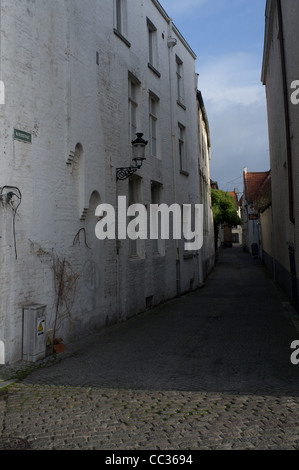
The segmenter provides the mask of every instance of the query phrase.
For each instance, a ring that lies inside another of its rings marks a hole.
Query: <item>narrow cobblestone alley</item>
[[[238,449],[299,449],[299,369],[290,362],[291,342],[299,338],[299,333],[296,328],[296,316],[284,295],[277,287],[260,261],[253,259],[239,247],[222,251],[215,269],[203,288],[162,305],[122,324],[117,325],[88,338],[81,344],[68,349],[53,366],[46,362],[25,378],[9,386],[0,399],[0,449],[5,448],[13,437],[23,439],[29,449],[38,450],[56,449],[113,450],[187,450],[210,449],[215,450]],[[0,371],[0,378],[7,379],[9,372],[5,366]]]

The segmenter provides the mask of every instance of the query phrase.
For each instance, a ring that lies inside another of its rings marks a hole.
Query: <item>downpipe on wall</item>
[[[171,68],[172,70],[171,53],[177,42],[176,40],[172,35],[173,24],[171,18],[169,21],[169,31],[167,43],[168,47],[169,71],[169,80],[170,102],[171,131],[172,158],[173,166],[173,180],[174,194],[175,202],[177,202],[176,176],[176,148],[175,133],[173,119],[173,105],[172,107],[173,89],[172,77]],[[179,242],[180,241],[176,240],[176,289],[178,298],[181,294],[181,287],[180,264],[180,257]]]

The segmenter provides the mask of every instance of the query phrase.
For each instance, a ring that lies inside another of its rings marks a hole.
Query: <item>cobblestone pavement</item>
[[[28,375],[0,391],[0,449],[25,448],[36,450],[180,450],[208,450],[255,449],[275,450],[299,449],[299,368],[290,363],[291,342],[299,338],[296,316],[283,294],[258,260],[254,260],[238,247],[223,251],[215,269],[203,288],[85,339],[84,344],[71,346],[53,362],[51,357]],[[7,380],[18,370],[19,376],[28,366],[19,364],[13,368],[0,367],[0,379]]]

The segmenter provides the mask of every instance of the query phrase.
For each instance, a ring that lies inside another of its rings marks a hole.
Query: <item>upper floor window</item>
[[[158,155],[157,143],[158,121],[158,108],[159,98],[151,92],[150,91],[149,100],[149,122],[150,126],[149,131],[149,137],[150,151],[151,155],[157,157]]]
[[[115,0],[116,2],[116,13],[115,26],[118,31],[118,32],[123,33],[123,1],[121,0]]]
[[[179,151],[180,167],[180,171],[187,174],[187,163],[186,152],[185,133],[185,127],[181,124],[179,122],[178,128],[179,126],[179,138],[178,143]]]
[[[160,77],[160,74],[157,69],[158,69],[158,60],[157,39],[157,29],[151,21],[147,18],[148,37],[149,59],[148,65],[151,69],[155,73]]]
[[[126,39],[127,33],[127,0],[114,0],[114,31],[117,36],[124,41],[127,46],[130,47],[130,42]]]
[[[184,103],[184,92],[183,73],[183,63],[180,58],[176,55],[176,66],[177,86],[177,100],[178,104],[185,108]]]
[[[136,138],[138,122],[137,121],[138,101],[138,97],[140,82],[136,77],[129,73],[128,88],[129,111],[129,138],[130,144]]]

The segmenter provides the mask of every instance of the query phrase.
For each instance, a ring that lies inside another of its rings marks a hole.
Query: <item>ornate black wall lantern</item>
[[[124,180],[134,174],[137,170],[141,168],[144,160],[146,159],[145,154],[145,149],[148,143],[148,141],[143,140],[143,133],[137,133],[137,138],[132,142],[133,152],[133,157],[132,159],[135,163],[135,167],[122,167],[116,169],[116,180]]]

